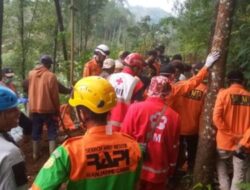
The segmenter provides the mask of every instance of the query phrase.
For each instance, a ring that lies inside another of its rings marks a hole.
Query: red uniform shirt
[[[141,179],[151,182],[156,183],[163,183],[169,175],[171,175],[175,166],[177,158],[178,151],[179,135],[179,115],[168,106],[164,114],[163,114],[159,123],[155,128],[152,138],[148,141],[148,145],[147,152],[149,156],[149,159],[144,161],[142,170]],[[164,105],[164,101],[160,98],[156,98],[148,97],[145,101],[137,103],[132,104],[129,109],[123,122],[122,126],[121,131],[126,133],[130,135],[136,139],[140,143],[145,143],[147,134],[150,133],[152,127],[157,120],[160,115]]]

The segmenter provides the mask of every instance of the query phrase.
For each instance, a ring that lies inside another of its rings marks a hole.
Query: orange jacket
[[[173,109],[179,114],[180,114],[181,122],[183,123],[181,115],[187,114],[186,113],[186,111],[184,111],[191,108],[185,105],[187,103],[183,102],[182,96],[184,96],[189,92],[198,86],[204,80],[207,75],[208,71],[207,68],[203,68],[194,76],[187,80],[180,81],[171,85],[172,89],[172,90],[170,95],[166,97],[166,100],[169,106]],[[194,129],[198,127],[195,127],[193,125],[191,129],[191,127],[184,131],[184,128],[186,127],[182,127],[182,130],[180,134],[185,135],[190,135],[194,133],[196,133],[197,129]],[[191,111],[187,111],[190,113],[188,114],[193,114],[189,112]],[[197,117],[193,115],[192,117]],[[176,102],[181,101],[178,103]],[[188,123],[190,122],[189,120]]]
[[[242,138],[239,143],[239,145],[244,147],[244,148],[248,149],[248,152],[250,152],[250,128],[248,128],[246,132],[245,132],[243,137]]]
[[[181,125],[180,134],[183,135],[193,135],[198,134],[199,128],[199,122],[202,109],[204,102],[205,95],[207,88],[207,86],[203,83],[202,82],[199,86],[192,90],[182,96],[178,96],[173,100],[172,105],[172,106],[177,113],[179,113],[181,120]]]
[[[229,88],[220,90],[217,96],[213,114],[213,120],[215,125],[218,130],[216,135],[217,147],[219,149],[232,151],[235,150],[239,142],[243,135],[250,127],[250,93],[246,90],[245,90],[243,86],[239,84],[232,84]]]
[[[174,103],[174,99],[178,96],[181,96],[186,94],[187,93],[191,90],[198,86],[205,78],[206,77],[208,72],[207,68],[204,68],[200,70],[197,75],[194,76],[187,80],[180,81],[171,85],[172,89],[170,96],[169,96],[166,98],[169,103],[170,107],[173,101]]]
[[[83,73],[83,77],[92,76],[97,76],[101,74],[102,70],[102,69],[98,64],[95,59],[94,57],[93,59],[92,59],[84,65]]]
[[[43,65],[39,65],[29,72],[28,78],[29,84],[28,91],[29,105],[30,113],[57,113],[59,110],[59,95],[58,84],[56,76],[45,67]]]

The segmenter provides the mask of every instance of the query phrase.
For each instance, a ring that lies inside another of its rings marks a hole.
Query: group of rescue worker
[[[117,60],[109,58],[110,50],[106,44],[100,44],[94,50],[93,58],[83,65],[83,77],[71,88],[66,88],[57,80],[56,76],[50,69],[53,62],[49,55],[42,55],[37,66],[29,72],[27,79],[24,83],[24,87],[28,93],[29,112],[30,118],[18,110],[18,96],[11,81],[14,75],[12,70],[8,68],[2,71],[3,78],[0,87],[0,189],[28,189],[24,158],[17,144],[8,131],[19,124],[21,127],[20,121],[25,120],[23,128],[27,135],[32,134],[33,154],[33,160],[39,159],[41,135],[45,124],[47,128],[49,144],[50,157],[41,169],[32,185],[31,190],[59,189],[63,183],[68,189],[80,189],[127,190],[131,189],[146,190],[166,190],[171,177],[183,170],[190,174],[193,170],[198,142],[199,122],[207,90],[206,79],[212,66],[219,58],[219,52],[211,52],[207,57],[204,63],[200,62],[192,67],[184,64],[181,55],[177,54],[170,60],[164,53],[166,48],[161,45],[149,51],[143,57],[140,53],[126,51],[120,52]],[[249,180],[246,175],[249,167],[250,129],[250,94],[244,87],[244,76],[241,70],[236,69],[229,72],[227,76],[229,87],[220,91],[217,98],[213,112],[214,125],[217,129],[216,139],[217,147],[217,173],[221,190],[239,190],[238,184]],[[69,104],[75,108],[79,120],[86,130],[85,134],[67,139],[61,145],[57,146],[58,117],[60,108],[59,93],[70,94]],[[228,163],[233,164],[233,175],[230,179]],[[185,67],[193,70],[187,75]]]

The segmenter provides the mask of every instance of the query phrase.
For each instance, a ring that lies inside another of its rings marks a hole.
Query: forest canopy
[[[157,23],[152,22],[149,14],[138,21],[125,0],[74,0],[74,8],[69,0],[60,1],[58,0],[4,0],[2,43],[2,67],[9,67],[13,68],[20,79],[24,79],[27,73],[37,62],[41,54],[46,53],[52,55],[57,64],[55,70],[59,75],[62,80],[67,81],[69,74],[69,60],[71,48],[71,28],[72,24],[71,11],[73,8],[75,17],[74,21],[75,31],[74,36],[75,80],[79,79],[81,75],[83,65],[92,55],[94,47],[98,44],[103,43],[107,44],[111,48],[111,58],[117,58],[118,52],[122,50],[137,51],[143,54],[158,44],[163,44],[167,47],[165,53],[170,56],[177,53],[182,54],[186,63],[191,64],[202,60],[207,53],[211,36],[211,30],[215,17],[214,12],[217,0],[187,0],[182,5],[176,1],[175,12],[178,14],[174,16],[169,15],[163,18]],[[250,79],[250,66],[249,62],[250,58],[250,4],[248,1],[240,0],[237,1],[232,30],[227,63],[227,68],[243,67],[246,72],[246,77]]]

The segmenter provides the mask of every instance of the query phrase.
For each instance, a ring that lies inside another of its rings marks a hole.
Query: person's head
[[[120,51],[118,55],[118,56],[122,61],[131,53],[128,51]]]
[[[234,70],[230,71],[227,75],[227,80],[230,85],[234,83],[241,84],[243,84],[245,79],[244,80],[244,75],[242,71],[238,70]]]
[[[95,58],[98,63],[102,66],[103,62],[107,57],[110,53],[109,47],[108,46],[104,44],[101,44],[97,46],[94,51]]]
[[[108,81],[101,77],[93,76],[89,76],[91,77],[86,77],[78,81],[75,85],[70,99],[69,100],[69,104],[74,107],[76,107],[78,115],[81,121],[85,124],[91,122],[97,125],[105,125],[107,122],[107,116],[109,112],[116,104],[116,94],[113,87]]]
[[[105,59],[103,63],[102,70],[103,70],[109,73],[110,74],[112,74],[114,72],[115,66],[115,61],[113,59],[109,58],[108,58],[106,59]]]
[[[161,64],[160,71],[160,75],[163,76],[167,77],[172,83],[175,79],[175,77],[176,71],[173,65],[169,64],[165,65],[167,64],[163,64],[162,66]]]
[[[50,69],[52,64],[53,64],[53,62],[51,56],[47,55],[42,55],[40,58],[40,64],[44,65],[46,68]]]
[[[165,46],[161,44],[159,45],[154,49],[157,51],[158,56],[161,55],[163,55],[165,51]]]
[[[168,78],[164,76],[156,76],[151,79],[151,82],[148,89],[148,97],[155,97],[164,98],[169,95],[169,94],[171,91],[171,87],[170,82]]]
[[[10,68],[3,68],[2,71],[2,79],[5,84],[9,84],[8,83],[12,82],[14,75],[15,77],[14,71]]]
[[[146,61],[145,59],[146,64],[151,65],[156,61],[157,57],[157,52],[155,50],[151,50],[147,52],[146,53]]]
[[[177,60],[172,60],[170,64],[174,66],[175,70],[175,78],[178,80],[179,79],[180,75],[184,73],[184,66],[182,62],[183,61]]]
[[[0,132],[6,132],[15,127],[18,125],[19,114],[20,114],[18,109],[17,106],[18,101],[17,96],[13,91],[6,87],[2,86],[0,86]]]
[[[124,66],[121,60],[115,60],[115,68],[114,73],[117,73],[122,71]]]
[[[196,64],[192,65],[192,74],[195,75],[203,68],[204,64],[204,62],[197,62]]]
[[[172,58],[172,62],[174,60],[178,60],[182,61],[182,58],[181,54],[175,54]]]
[[[137,53],[132,53],[130,54],[125,58],[124,62],[125,66],[129,67],[134,73],[135,76],[136,74],[136,76],[141,72],[144,65],[144,60],[141,54]]]

